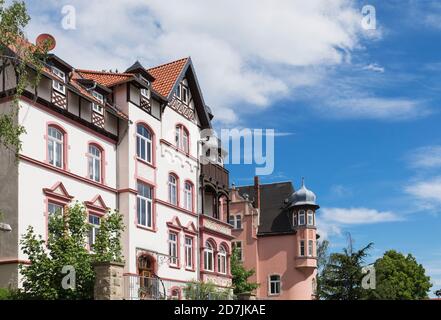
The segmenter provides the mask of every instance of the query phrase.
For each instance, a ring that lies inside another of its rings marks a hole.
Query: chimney
[[[254,206],[259,209],[260,209],[260,187],[259,178],[260,177],[256,176],[254,178],[254,185],[255,197],[255,201]]]

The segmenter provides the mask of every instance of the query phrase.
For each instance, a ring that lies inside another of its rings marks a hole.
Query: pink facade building
[[[314,299],[316,280],[316,240],[315,213],[319,207],[316,203],[316,197],[314,193],[306,188],[304,184],[296,192],[290,182],[286,182],[267,184],[260,184],[257,176],[253,186],[233,187],[231,191],[230,216],[230,223],[233,227],[234,244],[239,250],[244,266],[248,269],[255,269],[255,275],[250,280],[259,283],[260,287],[255,291],[258,299],[296,299],[307,300]]]

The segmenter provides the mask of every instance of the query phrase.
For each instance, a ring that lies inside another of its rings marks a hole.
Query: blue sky
[[[178,1],[141,0],[115,1],[63,1],[47,0],[44,7],[33,1],[27,1],[33,19],[28,29],[30,39],[43,32],[49,32],[57,38],[56,53],[78,68],[115,69],[124,70],[137,59],[149,66],[191,55],[206,99],[216,115],[216,128],[273,128],[277,133],[275,148],[275,169],[273,174],[262,178],[262,182],[293,181],[298,188],[303,175],[308,187],[316,193],[321,207],[318,217],[321,231],[331,242],[333,250],[339,250],[346,245],[346,232],[351,232],[357,247],[374,241],[373,260],[390,248],[413,254],[426,268],[434,284],[433,290],[441,288],[441,217],[441,117],[439,110],[441,99],[441,5],[434,1],[354,1],[348,0],[280,1],[231,1],[213,2],[200,0]],[[241,185],[253,182],[254,166],[228,165],[232,182]],[[377,29],[372,30],[361,29],[361,9],[366,3],[376,8]],[[62,5],[72,5],[75,9],[75,29],[62,29]]]

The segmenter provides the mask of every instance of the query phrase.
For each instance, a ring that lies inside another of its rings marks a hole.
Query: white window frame
[[[94,102],[93,101],[92,106],[93,111],[102,115],[103,115],[103,106],[98,104]],[[92,93],[93,97],[97,100],[102,104],[104,104],[104,96],[101,94],[95,91],[92,91]]]
[[[63,169],[64,167],[64,133],[56,127],[50,126],[48,128],[48,140],[47,144],[48,160],[50,164],[56,167]],[[55,137],[51,134],[52,129],[55,132],[60,134],[61,138]],[[52,150],[53,159],[51,161],[50,154]],[[57,162],[59,156],[60,164],[58,167]],[[60,151],[57,151],[57,146],[59,145],[60,147]]]
[[[66,94],[66,86],[61,82],[57,80],[53,80],[52,83],[52,85],[53,89],[64,95]]]
[[[147,99],[150,99],[150,90],[145,88],[141,88],[140,91],[141,96]]]
[[[226,249],[222,246],[221,246],[217,255],[218,257],[218,272],[222,274],[227,274],[227,254]]]
[[[313,252],[314,248],[313,240],[308,240],[308,255],[309,257],[313,257],[314,256]]]
[[[306,225],[306,217],[305,212],[304,210],[300,210],[298,216],[298,224],[299,226],[303,226]],[[303,219],[303,224],[302,222]]]
[[[138,192],[137,197],[137,224],[144,227],[151,229],[153,228],[153,188],[147,184],[142,182],[137,181],[137,188]],[[143,190],[140,188],[146,188],[147,192],[147,195],[143,194],[140,190]],[[144,218],[146,224],[142,223]],[[141,209],[145,207],[145,211]],[[148,197],[150,192],[150,198]]]
[[[178,233],[174,232],[169,232],[169,239],[168,243],[169,245],[169,249],[170,265],[174,266],[178,266]]]
[[[189,269],[193,269],[193,241],[194,241],[193,237],[187,236],[185,236],[184,242],[185,250],[185,260],[186,268]]]
[[[189,134],[186,129],[182,126],[181,125],[182,135],[181,133],[182,139],[181,148],[184,152],[188,154],[189,152],[190,145],[189,142]]]
[[[207,241],[205,245],[204,252],[204,270],[212,272],[214,272],[215,267],[214,266],[214,261],[215,263],[214,256],[214,249],[211,243]],[[209,268],[210,266],[211,264],[211,268]]]
[[[229,219],[228,223],[233,227],[234,230],[235,226],[235,220],[236,216],[235,215],[231,215],[230,214]]]
[[[56,76],[63,81],[64,84],[66,81],[66,76],[65,72],[61,71],[61,70],[54,66],[52,66],[51,69],[52,73]]]
[[[92,252],[93,246],[96,242],[96,237],[99,231],[101,221],[101,217],[97,215],[91,214],[89,214],[88,217],[88,222],[91,227],[91,228],[89,231],[89,235],[88,240],[89,248]],[[90,221],[91,219],[91,217],[97,218],[98,220],[98,224],[95,223]]]
[[[89,157],[88,161],[89,179],[90,179],[97,182],[102,182],[102,150],[95,145],[91,144],[90,144],[88,150]],[[98,155],[93,152],[97,151]]]
[[[307,222],[308,226],[314,226],[314,212],[312,210],[308,210],[307,213]]]
[[[138,158],[150,164],[153,164],[153,134],[148,128],[141,124],[138,124],[136,128],[136,132],[137,150],[136,150]],[[138,132],[138,130],[141,126],[147,133],[147,137],[142,134]],[[144,155],[142,152],[142,145],[144,148]]]
[[[193,211],[193,185],[189,182],[185,182],[184,187],[184,209],[185,209],[189,211]]]
[[[281,276],[278,274],[272,274],[268,276],[268,295],[271,296],[277,296],[281,294],[281,285],[282,287]],[[273,292],[272,288],[272,284],[274,284],[275,288],[277,292]],[[276,280],[270,279],[273,277],[277,277],[278,279]]]
[[[178,204],[178,180],[176,176],[172,174],[169,174],[168,181],[168,197],[169,203],[177,206]],[[174,181],[170,181],[173,179],[174,179]]]

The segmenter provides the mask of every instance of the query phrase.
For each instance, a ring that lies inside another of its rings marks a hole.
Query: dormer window
[[[179,84],[178,88],[176,90],[176,97],[182,101],[183,103],[188,104],[189,100],[189,88],[182,84]]]
[[[66,80],[65,72],[64,72],[59,69],[55,67],[52,67],[52,73],[62,80],[64,83]]]
[[[55,76],[61,80],[61,81],[53,79],[53,88],[60,93],[65,94],[66,90],[65,84],[64,84],[66,80],[66,76],[64,72],[55,67],[52,67],[52,72]]]
[[[141,88],[140,92],[142,97],[148,99],[150,98],[150,91],[148,89],[142,88]]]
[[[93,111],[94,111],[100,114],[103,114],[103,109],[102,105],[99,104],[93,101],[92,106]],[[97,100],[102,104],[104,104],[104,96],[101,94],[95,91],[92,91],[92,94],[96,100]]]

